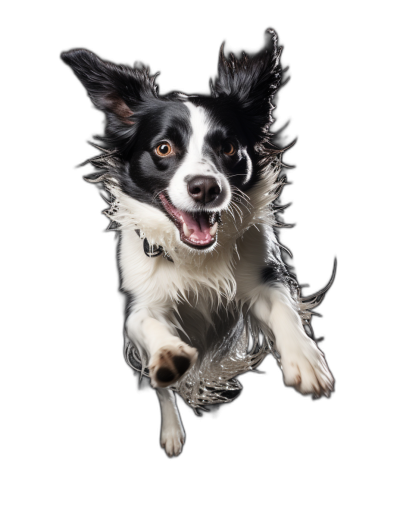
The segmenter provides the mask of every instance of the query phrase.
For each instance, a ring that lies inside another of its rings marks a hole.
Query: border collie
[[[221,47],[217,77],[211,87],[211,95],[189,95],[179,92],[159,95],[155,75],[142,65],[131,67],[104,61],[88,50],[74,49],[61,55],[84,86],[94,106],[106,114],[105,136],[98,137],[100,154],[88,160],[98,170],[86,179],[101,184],[108,193],[109,208],[105,212],[119,233],[118,256],[122,291],[127,294],[126,357],[129,364],[148,377],[160,400],[162,418],[161,443],[168,456],[181,454],[185,435],[175,400],[175,390],[196,410],[202,405],[229,401],[236,397],[241,388],[233,376],[257,366],[267,352],[273,351],[282,370],[285,384],[314,397],[329,396],[334,387],[334,380],[323,354],[316,343],[310,323],[314,308],[320,303],[333,281],[336,267],[327,286],[313,296],[303,297],[294,273],[284,260],[290,253],[279,241],[277,231],[283,225],[279,196],[287,178],[282,173],[284,147],[279,147],[270,130],[274,96],[284,80],[280,59],[282,49],[274,30],[267,30],[267,43],[258,54],[227,57]]]

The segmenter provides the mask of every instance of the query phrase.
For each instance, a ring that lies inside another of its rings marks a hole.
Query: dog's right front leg
[[[126,328],[127,334],[131,341],[142,349],[146,351],[149,361],[148,365],[151,379],[151,385],[154,387],[166,387],[175,383],[186,371],[190,369],[197,359],[197,350],[184,343],[179,337],[175,328],[168,319],[166,311],[160,310],[139,309],[141,310],[131,312],[126,322]]]

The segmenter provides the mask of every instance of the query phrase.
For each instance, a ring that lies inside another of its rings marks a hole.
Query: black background
[[[346,11],[298,9],[283,5],[279,11],[265,4],[244,6],[239,10],[227,4],[218,14],[204,6],[192,5],[181,11],[165,4],[140,13],[134,9],[96,14],[83,19],[79,12],[63,14],[47,45],[44,66],[52,78],[52,97],[48,121],[55,159],[46,177],[49,193],[47,207],[53,221],[47,230],[46,298],[49,302],[48,335],[52,339],[43,366],[46,382],[41,389],[47,433],[43,450],[52,455],[55,476],[74,477],[77,483],[93,485],[113,473],[132,486],[168,476],[196,488],[198,480],[208,482],[210,491],[228,488],[243,475],[247,483],[262,480],[264,492],[280,478],[288,489],[299,489],[306,483],[323,494],[337,481],[347,486],[360,481],[362,458],[359,439],[365,421],[364,390],[360,384],[359,366],[362,355],[356,341],[362,332],[356,323],[360,305],[355,287],[358,272],[357,245],[357,201],[354,189],[358,155],[354,132],[359,128],[358,58],[357,23],[348,19]],[[108,62],[133,66],[136,60],[148,66],[157,79],[161,95],[175,90],[187,94],[209,93],[209,80],[215,76],[219,50],[224,41],[226,52],[255,51],[261,46],[263,31],[270,27],[278,33],[285,82],[276,99],[274,130],[279,147],[292,146],[282,155],[287,183],[277,203],[284,207],[279,220],[293,227],[278,229],[279,242],[292,253],[283,255],[306,295],[320,291],[330,282],[336,261],[336,277],[312,320],[312,329],[336,382],[332,397],[314,400],[284,386],[281,372],[271,355],[258,368],[264,374],[248,373],[239,377],[244,389],[234,401],[197,416],[178,396],[177,400],[187,440],[179,457],[170,460],[159,446],[161,414],[156,393],[126,365],[123,354],[124,307],[116,258],[117,235],[107,231],[109,222],[102,212],[108,207],[98,188],[83,179],[94,171],[84,162],[97,154],[95,135],[101,136],[103,119],[68,66],[60,61],[60,53],[84,47]],[[350,490],[338,494],[341,504],[350,503]]]

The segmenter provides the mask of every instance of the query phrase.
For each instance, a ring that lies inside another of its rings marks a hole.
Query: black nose
[[[218,197],[221,192],[221,188],[216,179],[212,177],[202,176],[194,176],[188,183],[188,192],[191,197],[197,202],[201,203],[206,204],[212,201]]]

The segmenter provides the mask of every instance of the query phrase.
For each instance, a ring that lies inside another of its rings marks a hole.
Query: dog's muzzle
[[[220,221],[220,216],[219,212],[211,212],[206,210],[190,212],[177,209],[170,201],[164,193],[159,194],[162,204],[169,217],[175,224],[179,231],[181,241],[192,248],[201,249],[209,248],[213,246],[217,239],[217,235],[218,225]],[[202,194],[211,194],[203,189],[198,192],[199,196]]]

